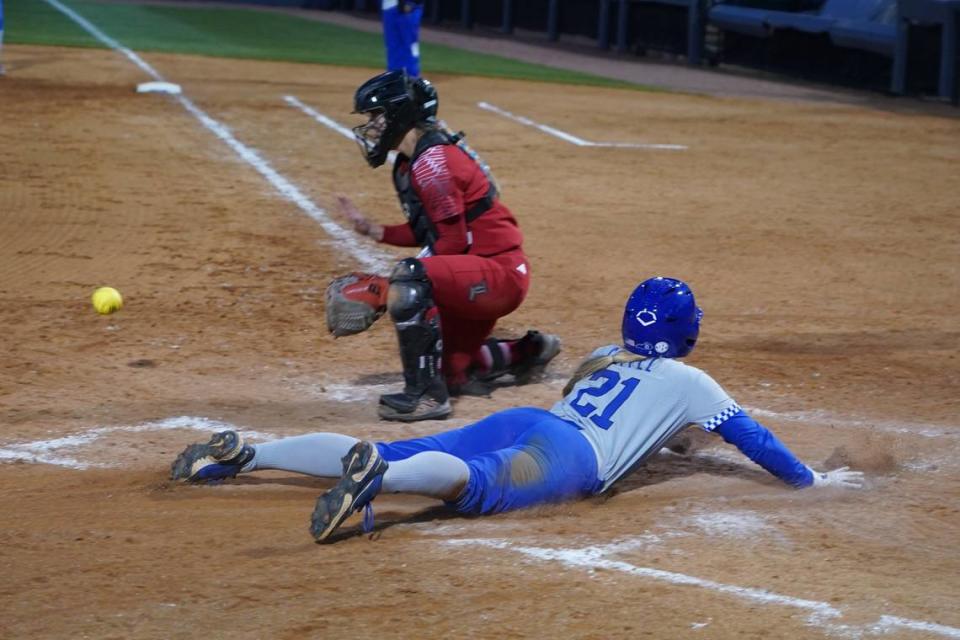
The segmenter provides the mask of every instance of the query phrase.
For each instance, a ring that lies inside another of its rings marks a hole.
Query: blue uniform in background
[[[3,2],[4,1],[0,0],[0,53],[2,53],[2,49],[4,29],[4,19]],[[0,58],[0,76],[3,72],[2,58]]]
[[[411,77],[419,77],[420,73],[419,36],[419,28],[423,10],[422,1],[416,2],[409,0],[382,0],[382,13],[383,29],[388,71],[403,70]]]
[[[453,506],[462,513],[486,514],[583,497],[602,492],[658,451],[676,434],[692,423],[718,433],[756,463],[785,482],[799,488],[813,484],[812,473],[771,432],[751,418],[707,373],[671,358],[650,358],[639,361],[613,364],[579,381],[568,394],[549,411],[532,408],[511,409],[499,412],[463,428],[415,439],[376,445],[387,462],[404,459],[425,451],[441,451],[464,460],[471,473],[466,489]],[[614,354],[621,346],[599,348],[591,357]]]

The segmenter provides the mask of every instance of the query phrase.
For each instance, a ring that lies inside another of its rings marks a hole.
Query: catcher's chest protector
[[[456,145],[460,136],[452,136],[442,131],[430,131],[419,139],[412,158],[398,153],[393,169],[393,182],[403,211],[419,245],[423,247],[432,247],[437,237],[436,229],[425,210],[422,202],[412,186],[411,176],[414,162],[429,148],[440,145]],[[486,167],[472,155],[463,151],[472,161],[478,164],[488,180],[490,187],[486,195],[465,212],[466,220],[469,223],[491,208],[497,193],[496,184]]]
[[[402,154],[398,154],[393,169],[393,182],[404,214],[414,234],[417,244],[423,247],[431,247],[436,239],[436,231],[425,211],[421,200],[412,187],[411,177],[412,169],[412,160]]]
[[[412,186],[412,168],[415,161],[428,149],[434,146],[450,144],[449,137],[438,131],[431,131],[420,138],[415,148],[413,157],[409,158],[402,154],[398,154],[393,169],[393,182],[403,211],[414,234],[417,243],[423,247],[431,247],[436,239],[436,230],[425,210],[422,202]]]

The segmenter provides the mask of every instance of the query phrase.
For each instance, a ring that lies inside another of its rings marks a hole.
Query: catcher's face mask
[[[387,126],[387,121],[385,112],[381,110],[376,112],[370,112],[368,115],[369,119],[367,123],[357,126],[352,129],[357,142],[365,159],[373,166],[379,166],[373,164],[372,160],[380,156],[380,143]]]
[[[355,137],[368,164],[375,168],[384,164],[390,151],[397,148],[405,135],[421,121],[426,121],[435,116],[437,107],[436,91],[427,81],[410,79],[403,70],[385,72],[370,79],[358,88],[354,97],[354,113],[365,114],[368,118],[368,122],[353,129]]]

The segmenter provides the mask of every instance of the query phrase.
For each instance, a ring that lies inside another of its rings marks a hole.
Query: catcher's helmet
[[[354,112],[369,115],[369,122],[353,128],[354,135],[367,162],[375,168],[383,164],[391,150],[397,147],[405,135],[418,123],[430,123],[435,121],[438,107],[437,91],[428,80],[410,78],[403,69],[384,73],[368,80],[357,89],[354,99]]]
[[[656,357],[682,358],[691,352],[696,342],[703,313],[696,305],[692,291],[686,283],[672,278],[656,277],[647,280],[638,285],[629,298],[625,307],[622,325],[622,333],[625,349],[637,354]]]

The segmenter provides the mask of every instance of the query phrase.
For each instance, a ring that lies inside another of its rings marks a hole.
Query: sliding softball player
[[[862,488],[863,473],[842,468],[820,473],[805,465],[769,430],[749,416],[706,372],[680,362],[696,345],[702,315],[687,284],[671,278],[653,278],[641,283],[627,300],[622,321],[623,344],[600,347],[578,368],[552,409],[520,408],[498,412],[463,428],[409,440],[374,443],[334,433],[309,434],[258,445],[247,445],[234,430],[215,434],[208,443],[189,446],[172,465],[172,478],[192,482],[216,481],[263,469],[278,469],[323,477],[340,477],[338,484],[318,498],[311,520],[311,530],[317,542],[326,542],[351,513],[367,507],[368,526],[372,526],[371,501],[380,493],[411,493],[438,498],[463,514],[490,514],[534,505],[581,498],[603,492],[650,457],[688,425],[697,425],[731,443],[758,465],[796,489],[825,487]]]

